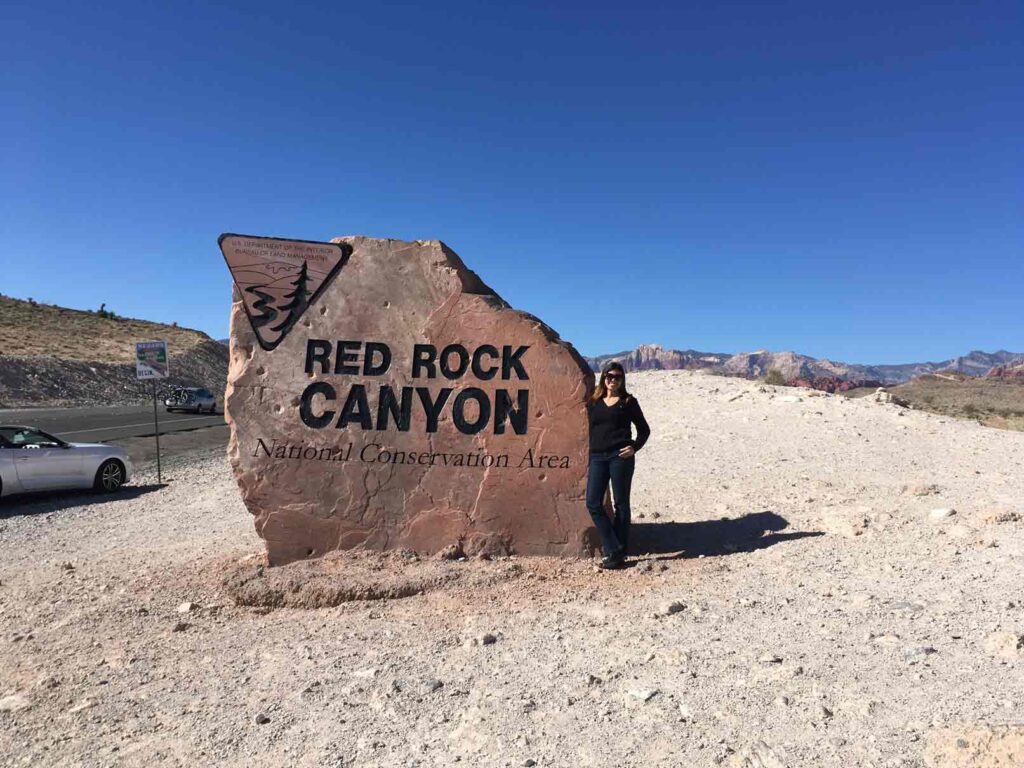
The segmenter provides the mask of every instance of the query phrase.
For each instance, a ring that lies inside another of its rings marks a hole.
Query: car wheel
[[[123,464],[119,461],[115,459],[108,459],[102,463],[97,471],[94,483],[95,490],[108,493],[116,491],[122,486],[125,481],[125,469]]]

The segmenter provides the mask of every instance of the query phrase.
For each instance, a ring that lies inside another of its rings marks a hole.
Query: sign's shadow
[[[705,556],[720,556],[757,550],[785,541],[824,535],[820,532],[810,531],[782,533],[790,525],[786,519],[771,511],[749,513],[738,518],[732,518],[692,522],[634,523],[630,527],[630,555],[669,555],[658,559],[675,559]]]

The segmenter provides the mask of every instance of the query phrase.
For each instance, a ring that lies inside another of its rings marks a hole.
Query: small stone
[[[588,674],[586,677],[586,684],[589,686],[594,686],[599,685],[603,682],[602,679],[592,674]]]
[[[892,604],[891,609],[898,611],[920,612],[924,610],[925,606],[921,603],[906,601],[899,601]]]
[[[887,646],[893,646],[899,644],[900,641],[898,636],[890,634],[883,634],[873,638],[872,642],[878,645]]]
[[[57,678],[49,675],[44,675],[36,682],[35,687],[41,689],[53,689],[59,687],[61,683]]]
[[[661,613],[665,615],[670,615],[682,612],[686,607],[685,603],[678,601],[673,601],[662,604]]]
[[[1000,631],[989,634],[983,642],[983,647],[986,653],[1001,658],[1016,658],[1024,653],[1024,636],[1013,632]]]
[[[833,718],[833,713],[828,707],[823,704],[820,704],[816,707],[815,712],[817,719],[824,721]]]
[[[177,608],[177,613],[181,614],[185,614],[190,613],[198,609],[199,606],[195,603],[191,602],[182,602]]]
[[[760,740],[750,746],[743,749],[735,755],[729,765],[741,768],[784,768],[787,764],[781,749],[777,752],[765,742]],[[724,750],[725,754],[722,759],[735,750],[727,746]]]
[[[934,647],[926,646],[912,646],[905,649],[903,653],[904,659],[909,662],[914,663],[930,655],[937,653],[937,651]]]
[[[902,495],[923,496],[934,495],[939,493],[941,489],[938,485],[927,483],[914,483],[903,485]]]
[[[758,662],[765,664],[780,664],[783,660],[780,656],[770,653],[766,653],[759,657]]]
[[[1005,508],[994,508],[985,513],[983,519],[986,524],[998,524],[1015,522],[1019,522],[1022,518],[1021,514],[1013,510]]]
[[[68,714],[73,714],[93,708],[97,705],[96,699],[86,698],[68,710]]]
[[[649,560],[645,560],[637,563],[635,570],[639,573],[648,573],[652,572],[653,568],[652,564]]]
[[[653,697],[659,693],[658,689],[636,689],[628,691],[630,696],[644,703],[650,701]]]
[[[272,720],[269,716],[261,712],[256,715],[254,719],[257,725],[261,725],[269,723]]]
[[[949,518],[956,514],[956,510],[951,508],[934,508],[929,513],[929,517],[933,520],[940,520]]]
[[[775,698],[774,702],[777,706],[786,707],[790,706],[790,700],[786,695],[781,695]]]
[[[466,559],[461,543],[457,542],[449,545],[444,548],[437,553],[437,558],[442,560],[457,561]]]
[[[62,562],[60,566],[62,570],[71,571],[75,570],[75,567],[73,563],[69,561],[64,561],[66,562]]]
[[[441,689],[445,685],[441,680],[434,678],[429,678],[423,682],[423,688],[426,693],[432,693]]]
[[[189,623],[182,621],[177,621],[173,626],[171,630],[173,632],[182,632],[186,630],[190,627]]]
[[[532,767],[537,765],[536,761],[532,759],[526,759],[523,764],[525,766],[528,768],[532,768]]]
[[[27,698],[19,694],[12,694],[0,699],[0,712],[17,712],[29,708],[32,704]]]
[[[479,637],[479,643],[482,645],[489,645],[497,643],[497,637],[490,633],[485,633]]]

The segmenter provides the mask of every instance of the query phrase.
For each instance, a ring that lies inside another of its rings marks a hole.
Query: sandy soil
[[[62,496],[0,504],[0,765],[472,766],[951,766],[1024,764],[1024,579],[1024,435],[885,405],[681,371],[630,375],[655,434],[639,456],[633,503],[638,564],[623,572],[598,573],[590,562],[530,558],[453,562],[402,555],[349,554],[290,570],[262,568],[261,547],[219,452],[196,453],[171,462],[169,486],[157,489],[145,473],[122,497]]]

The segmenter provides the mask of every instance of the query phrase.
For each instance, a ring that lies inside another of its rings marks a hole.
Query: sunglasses
[[[618,380],[623,378],[623,375],[619,373],[607,373],[605,376],[606,380]]]

